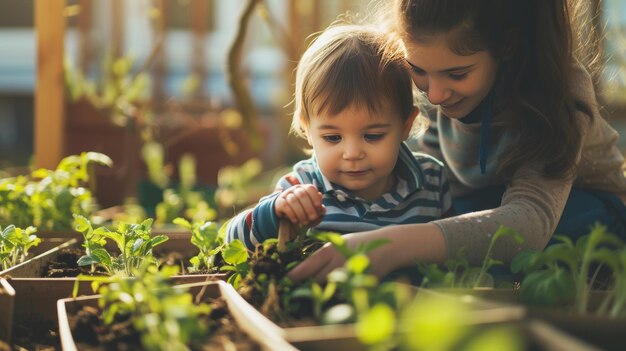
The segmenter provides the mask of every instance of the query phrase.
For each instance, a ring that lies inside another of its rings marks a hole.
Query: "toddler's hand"
[[[296,185],[287,189],[279,195],[275,203],[275,213],[280,218],[285,218],[295,224],[312,227],[319,224],[325,213],[325,208],[322,204],[322,195],[313,184],[304,184],[302,185]]]

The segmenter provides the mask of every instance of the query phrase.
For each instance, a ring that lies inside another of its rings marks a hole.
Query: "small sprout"
[[[151,229],[152,219],[147,219],[139,224],[134,224],[120,223],[114,232],[105,227],[101,227],[94,229],[88,219],[79,215],[74,215],[75,221],[75,229],[83,234],[84,239],[85,255],[79,258],[78,263],[79,266],[91,265],[93,271],[96,265],[102,266],[110,275],[121,272],[127,276],[131,276],[134,269],[139,267],[146,262],[157,264],[152,254],[153,248],[170,239],[164,235],[152,236]],[[120,254],[116,256],[110,254],[105,247],[107,240],[113,241],[119,250]]]
[[[16,227],[15,225],[7,225],[3,230],[0,225],[0,261],[3,271],[25,261],[28,257],[30,248],[38,245],[42,240],[35,235],[37,228],[30,226],[24,229]]]

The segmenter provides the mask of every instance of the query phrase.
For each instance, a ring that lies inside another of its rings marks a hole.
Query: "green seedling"
[[[176,224],[190,230],[192,234],[191,243],[199,249],[199,253],[190,259],[191,266],[189,271],[196,272],[204,270],[217,269],[217,265],[221,263],[221,253],[225,245],[224,240],[226,233],[225,226],[219,227],[217,223],[213,222],[197,223],[198,222],[191,223],[185,219],[179,217],[174,220],[174,224]]]
[[[146,100],[149,86],[149,78],[148,73],[143,71],[133,72],[133,68],[135,64],[134,59],[130,56],[114,58],[112,52],[108,52],[103,61],[103,76],[97,82],[86,78],[82,73],[74,69],[71,61],[67,58],[64,63],[65,81],[66,89],[71,100],[75,101],[85,99],[98,109],[110,111],[111,121],[120,126],[127,126],[134,123],[132,115],[133,109],[139,107]]]
[[[490,244],[484,260],[480,267],[471,267],[464,256],[462,251],[458,252],[456,257],[446,260],[442,266],[434,264],[418,262],[418,268],[420,272],[424,277],[422,283],[422,287],[441,288],[464,288],[495,287],[494,278],[488,271],[493,267],[505,264],[500,260],[494,259],[491,255],[495,243],[505,237],[510,237],[518,244],[523,243],[524,239],[520,234],[511,229],[501,225],[491,238]]]
[[[93,169],[89,166],[96,164],[108,166],[112,166],[112,160],[104,154],[93,152],[84,152],[79,155],[73,155],[63,158],[55,170],[37,169],[28,176],[21,176],[0,180],[0,222],[12,223],[19,227],[35,226],[40,230],[67,230],[72,228],[72,213],[89,217],[95,211],[95,202],[88,186],[93,180]]]
[[[194,297],[184,289],[172,287],[170,277],[176,274],[178,270],[175,266],[164,267],[160,270],[151,265],[144,265],[138,269],[134,269],[135,279],[130,279],[119,277],[113,277],[110,283],[100,288],[101,297],[98,302],[99,306],[103,310],[102,317],[104,324],[109,326],[118,321],[130,320],[134,328],[141,336],[141,343],[146,350],[159,350],[186,351],[190,349],[189,345],[199,346],[208,337],[210,325],[200,316],[208,316],[211,311],[210,306],[202,303],[194,304]]]
[[[578,239],[575,244],[568,237],[556,236],[560,243],[550,245],[543,251],[523,251],[514,258],[511,264],[511,269],[514,273],[521,272],[526,273],[521,285],[520,294],[521,300],[526,303],[552,306],[556,305],[573,303],[576,312],[582,314],[588,312],[588,305],[589,295],[596,282],[598,272],[604,267],[611,269],[613,278],[608,289],[607,299],[602,305],[602,310],[609,309],[610,301],[615,301],[614,314],[624,313],[623,306],[625,298],[624,282],[626,271],[626,262],[624,244],[618,237],[607,232],[605,226],[596,223],[589,234]]]
[[[110,274],[121,272],[128,276],[131,276],[133,270],[139,267],[145,262],[156,264],[152,251],[154,247],[168,240],[168,236],[162,235],[152,236],[151,231],[152,219],[147,219],[139,224],[135,224],[119,223],[116,230],[112,231],[105,227],[99,227],[94,229],[88,219],[79,215],[74,215],[75,221],[75,229],[83,234],[84,239],[85,255],[78,259],[78,266],[95,265],[101,265]],[[116,258],[108,252],[105,246],[107,240],[112,240],[116,245],[120,253]]]
[[[167,172],[163,163],[164,155],[163,147],[154,141],[146,143],[143,147],[142,152],[144,159],[148,165],[150,179],[154,184],[163,189],[163,200],[155,206],[156,216],[155,223],[160,224],[171,223],[175,218],[182,217],[192,222],[204,222],[213,220],[217,217],[217,213],[206,201],[202,192],[194,190],[196,186],[196,162],[194,156],[187,154],[183,155],[180,160],[178,170],[179,170],[180,182],[176,188],[168,187],[170,182],[166,175]]]
[[[37,229],[31,226],[24,229],[11,225],[6,226],[3,230],[0,226],[0,261],[3,271],[18,264],[25,261],[27,259],[30,247],[37,246],[42,240],[35,235],[34,234]]]
[[[222,252],[222,256],[227,265],[221,266],[222,271],[232,272],[227,281],[230,284],[236,289],[239,289],[241,284],[241,280],[249,274],[250,270],[250,265],[248,261],[250,255],[245,245],[239,240],[235,240],[224,246]]]

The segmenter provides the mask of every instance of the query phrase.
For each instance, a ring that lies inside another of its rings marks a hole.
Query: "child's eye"
[[[468,74],[467,72],[463,73],[450,73],[449,76],[452,80],[462,80],[466,78]]]
[[[339,135],[325,135],[321,137],[324,139],[322,140],[324,140],[331,143],[337,143],[341,141],[341,136]]]
[[[369,133],[364,135],[364,139],[367,141],[377,141],[382,139],[385,135],[383,134],[371,134]]]

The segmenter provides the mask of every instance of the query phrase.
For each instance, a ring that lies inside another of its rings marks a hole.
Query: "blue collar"
[[[488,155],[489,135],[490,120],[492,113],[494,94],[495,89],[492,89],[489,93],[484,104],[482,114],[481,129],[480,140],[479,159],[479,163],[481,171],[481,174],[485,174]]]

